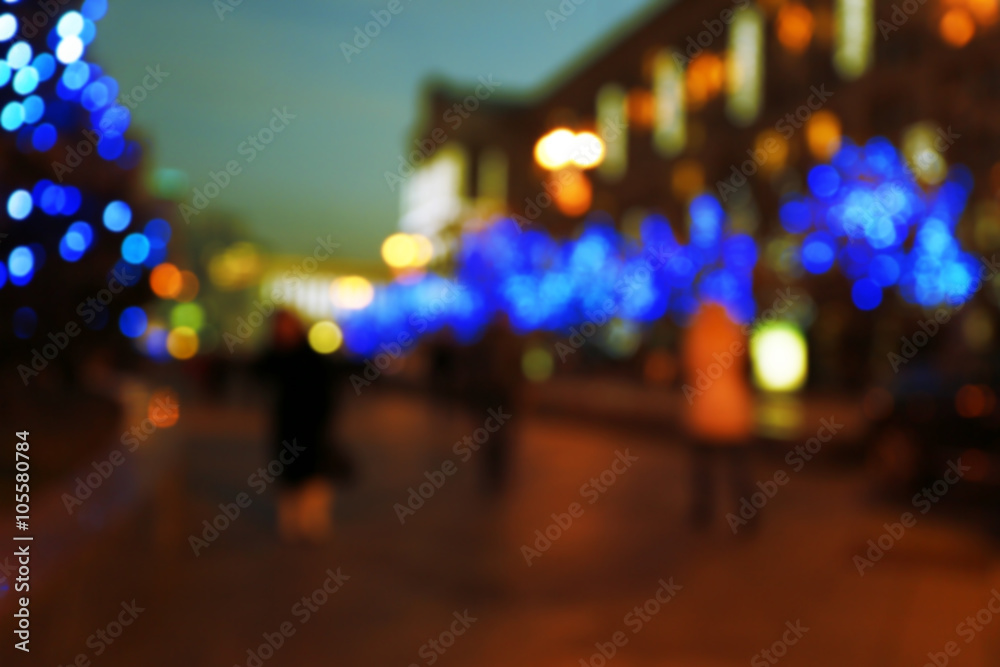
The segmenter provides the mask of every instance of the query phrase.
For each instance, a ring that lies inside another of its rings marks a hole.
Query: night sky
[[[545,12],[559,10],[560,0],[401,0],[402,8],[370,43],[347,62],[340,43],[354,40],[354,28],[372,20],[371,11],[386,10],[390,0],[244,0],[220,19],[212,0],[111,0],[89,57],[118,79],[123,91],[141,83],[148,65],[169,75],[133,110],[134,126],[151,141],[154,166],[184,169],[193,189],[209,182],[209,170],[222,170],[230,159],[239,161],[243,170],[206,209],[235,212],[254,236],[277,252],[310,253],[317,235],[333,233],[346,257],[376,258],[381,240],[397,228],[399,194],[390,192],[382,173],[396,168],[419,112],[421,84],[431,75],[466,83],[491,74],[506,95],[533,91],[586,55],[598,43],[661,0],[584,0],[567,18],[553,29]],[[267,125],[278,108],[296,116],[251,163],[241,143]]]

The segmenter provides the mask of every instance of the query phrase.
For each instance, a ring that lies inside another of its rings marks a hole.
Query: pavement
[[[1000,584],[1000,550],[977,529],[945,511],[948,497],[906,530],[862,576],[855,562],[910,507],[876,502],[864,470],[832,464],[820,453],[796,473],[774,452],[754,452],[754,478],[764,483],[782,469],[790,476],[752,519],[757,531],[734,534],[722,515],[704,532],[688,525],[689,453],[669,428],[636,430],[516,407],[505,426],[516,445],[512,483],[499,498],[483,491],[480,451],[464,462],[452,446],[484,425],[487,416],[455,412],[413,395],[372,392],[350,402],[337,430],[360,464],[358,482],[338,494],[335,539],[321,546],[286,544],[276,539],[273,486],[258,495],[247,480],[265,461],[266,406],[252,394],[232,403],[182,400],[180,423],[148,439],[132,467],[125,467],[87,502],[106,505],[117,487],[144,491],[127,496],[131,511],[106,516],[70,547],[41,539],[35,548],[68,556],[46,568],[32,599],[33,636],[31,661],[5,664],[168,666],[456,665],[725,667],[736,665],[922,666],[953,641],[948,664],[971,667],[1000,665],[1000,623],[958,627],[985,607]],[[196,556],[189,539],[243,492],[252,502]],[[456,469],[404,522],[395,507],[447,465]]]

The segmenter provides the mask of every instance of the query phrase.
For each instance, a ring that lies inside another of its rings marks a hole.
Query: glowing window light
[[[667,51],[661,51],[655,57],[653,67],[653,84],[655,104],[654,121],[654,144],[658,151],[666,157],[671,157],[681,152],[686,144],[687,132],[685,102],[685,86],[683,66]]]
[[[32,58],[33,52],[31,47],[27,42],[21,41],[12,45],[7,54],[6,61],[9,67],[13,70],[18,70],[30,63]]]
[[[125,203],[121,201],[113,201],[106,206],[103,215],[103,223],[105,227],[111,231],[116,232],[122,231],[128,227],[131,221],[132,213],[130,207]]]
[[[119,329],[126,337],[133,338],[138,338],[146,331],[148,324],[148,319],[145,312],[141,307],[133,306],[124,309],[119,317]]]
[[[57,59],[64,64],[70,64],[76,62],[82,57],[84,49],[84,43],[78,36],[70,36],[62,39],[57,46],[55,53]]]
[[[31,213],[33,206],[33,200],[30,192],[24,189],[20,189],[13,192],[8,199],[7,206],[8,215],[15,220],[23,220]]]
[[[187,327],[193,330],[198,331],[204,326],[204,310],[199,304],[192,302],[176,304],[170,311],[170,323],[173,328],[183,327]]]
[[[381,247],[381,253],[384,260],[388,266],[399,269],[409,267],[413,265],[417,257],[418,251],[417,243],[415,239],[409,235],[404,233],[395,233],[386,238]]]
[[[749,346],[754,378],[757,385],[764,390],[776,392],[792,392],[801,389],[805,382],[808,368],[807,351],[807,343],[801,332],[794,324],[785,322],[762,323],[751,336]]]
[[[869,68],[873,59],[875,36],[875,13],[874,0],[836,0],[835,13],[835,43],[833,61],[835,66],[842,78],[849,80],[857,78]]]
[[[69,11],[61,17],[56,26],[56,30],[58,35],[63,38],[74,36],[78,36],[82,32],[84,25],[84,18],[79,12],[73,11]]]
[[[334,352],[341,347],[343,340],[343,335],[341,329],[334,323],[330,321],[322,321],[316,323],[309,329],[308,336],[308,341],[311,348],[318,353],[323,354],[329,354]]]
[[[34,256],[31,250],[24,246],[19,246],[12,250],[8,258],[7,264],[9,272],[12,277],[21,278],[26,276],[31,273],[34,267]]]
[[[162,263],[152,270],[149,277],[150,285],[153,292],[158,296],[165,299],[172,299],[177,297],[180,293],[182,286],[182,282],[181,273],[177,267],[170,263]]]
[[[761,104],[763,83],[763,54],[764,20],[763,14],[755,8],[747,7],[736,12],[731,26],[730,41],[727,57],[726,70],[728,94],[727,113],[731,120],[738,125],[748,125],[754,121],[759,113]]]
[[[628,153],[628,127],[626,103],[626,94],[623,88],[614,84],[606,84],[599,90],[597,98],[597,129],[606,151],[604,160],[600,163],[600,172],[606,179],[617,180],[624,176],[627,169]]]
[[[330,287],[330,298],[332,303],[339,308],[350,310],[358,310],[363,309],[371,303],[374,297],[374,289],[370,282],[361,276],[344,276],[333,281]]]
[[[199,341],[197,333],[192,329],[188,327],[179,327],[171,330],[167,337],[166,347],[169,354],[176,359],[181,360],[186,360],[192,358],[197,354],[199,346]]]
[[[130,263],[135,264],[141,264],[149,254],[150,250],[150,244],[149,240],[145,235],[138,233],[134,233],[126,236],[121,245],[121,253],[123,258]]]
[[[960,48],[969,43],[975,34],[976,27],[973,18],[968,11],[960,7],[956,7],[949,10],[940,18],[939,31],[943,40],[952,47]]]
[[[21,127],[25,119],[25,114],[23,105],[18,102],[14,101],[7,104],[0,113],[0,124],[6,131],[15,131]]]
[[[835,113],[827,110],[820,110],[813,114],[806,124],[806,136],[809,149],[812,155],[820,161],[828,161],[839,151],[842,141],[842,133],[840,120]]]
[[[778,41],[792,54],[800,54],[807,48],[812,39],[814,27],[814,21],[812,13],[808,8],[800,4],[793,2],[781,7],[778,13],[776,25]]]
[[[17,20],[11,13],[7,13],[0,16],[0,41],[6,41],[12,38],[17,33]]]
[[[15,336],[21,339],[28,339],[34,334],[38,320],[36,312],[31,308],[26,306],[17,309],[13,314],[13,329]]]
[[[534,154],[537,163],[544,168],[551,170],[557,169],[569,163],[573,158],[576,136],[571,130],[564,128],[559,128],[548,133],[538,140],[535,147]]]

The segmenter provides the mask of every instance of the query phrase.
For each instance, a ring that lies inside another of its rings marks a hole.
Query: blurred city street
[[[446,410],[406,393],[386,392],[356,399],[341,429],[359,463],[359,479],[337,499],[335,538],[326,546],[287,545],[275,539],[273,492],[264,493],[195,558],[187,537],[246,488],[246,480],[265,460],[259,397],[242,399],[237,405],[192,401],[175,431],[150,438],[147,448],[178,448],[156,491],[95,537],[92,546],[51,571],[33,610],[39,626],[38,664],[69,665],[80,652],[102,665],[239,665],[287,620],[296,628],[267,665],[371,664],[390,665],[431,664],[418,652],[466,610],[475,621],[440,658],[439,665],[584,665],[619,630],[628,637],[612,661],[619,666],[741,666],[782,638],[787,622],[809,628],[781,661],[788,665],[916,666],[951,640],[961,644],[957,666],[995,665],[1000,657],[1000,640],[992,627],[966,646],[952,629],[985,606],[1000,581],[1000,550],[949,514],[946,498],[861,578],[852,560],[906,508],[872,501],[868,482],[856,467],[836,465],[835,440],[817,461],[792,476],[756,517],[757,533],[734,536],[721,517],[703,533],[693,532],[686,519],[689,489],[687,450],[673,437],[658,437],[654,429],[627,429],[555,415],[511,413],[517,449],[512,486],[499,498],[483,493],[477,455],[462,463],[451,446],[478,426],[481,419],[466,413],[451,421]],[[618,450],[638,459],[596,500],[528,567],[520,549],[581,498],[580,486],[609,468]],[[393,507],[450,458],[459,469],[401,526]],[[98,658],[87,638],[116,618],[122,603],[134,601],[144,612]],[[322,585],[329,569],[347,580],[305,623],[291,608]],[[655,596],[662,580],[679,586],[676,597],[643,622],[625,616]],[[754,479],[769,480],[783,458],[769,450],[756,453]]]

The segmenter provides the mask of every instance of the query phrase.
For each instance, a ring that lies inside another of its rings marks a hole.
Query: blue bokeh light
[[[126,236],[122,243],[121,249],[122,257],[131,264],[142,264],[150,253],[150,243],[148,238],[144,235],[140,233],[134,233]]]
[[[142,308],[135,306],[131,306],[123,310],[119,317],[119,330],[126,336],[130,338],[138,338],[146,331],[148,324],[148,319],[146,314]]]
[[[105,209],[103,215],[103,223],[105,227],[111,231],[116,232],[122,231],[128,227],[131,221],[132,213],[130,207],[125,202],[119,201],[112,201]]]

